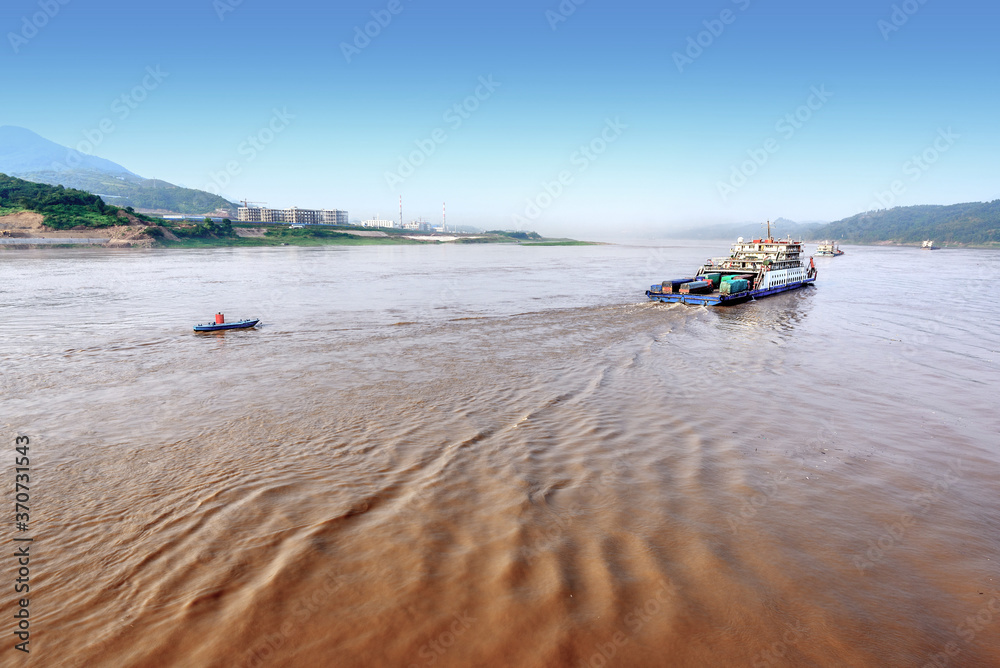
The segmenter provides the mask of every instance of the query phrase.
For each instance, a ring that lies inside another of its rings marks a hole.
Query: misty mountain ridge
[[[734,241],[738,238],[753,239],[767,237],[767,221],[732,224],[724,224],[685,229],[668,234],[669,238],[696,240],[719,240]],[[773,238],[784,238],[790,235],[795,239],[800,239],[810,236],[813,231],[823,226],[821,222],[799,223],[780,217],[771,221],[771,233]]]
[[[1000,199],[989,202],[977,202],[946,205],[921,205],[863,212],[838,221],[827,223],[797,223],[780,217],[770,223],[772,238],[781,239],[791,235],[793,239],[813,242],[827,240],[860,244],[918,244],[924,240],[932,240],[939,244],[993,246],[1000,245]],[[746,223],[704,226],[670,233],[669,238],[700,240],[723,240],[731,242],[738,238],[751,239],[766,237],[766,223]]]
[[[110,205],[170,213],[199,215],[222,210],[235,211],[236,205],[221,197],[205,191],[180,187],[162,180],[146,179],[109,160],[84,154],[46,139],[27,129],[14,126],[0,126],[0,172],[29,181],[72,188],[99,195]]]
[[[109,160],[85,154],[46,139],[27,129],[14,126],[0,126],[0,172],[11,174],[46,172],[63,172],[75,170],[94,171],[115,175],[139,177],[124,167]]]
[[[884,243],[916,244],[924,240],[933,240],[939,244],[974,245],[1000,245],[1000,199],[989,202],[978,202],[947,205],[919,205],[864,212],[826,225],[813,230],[813,239],[828,239],[861,244]]]

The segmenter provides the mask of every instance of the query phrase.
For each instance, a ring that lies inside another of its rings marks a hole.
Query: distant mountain
[[[968,203],[945,206],[933,205],[898,207],[892,209],[866,212],[814,229],[810,235],[813,240],[828,239],[864,244],[881,242],[916,243],[929,239],[942,244],[975,245],[1000,244],[1000,199],[985,203]]]
[[[225,210],[235,213],[236,205],[218,196],[204,191],[185,188],[160,180],[145,179],[135,176],[125,176],[90,170],[73,170],[61,172],[49,171],[16,174],[20,178],[31,181],[82,190],[99,195],[108,203],[116,206],[168,213],[200,215]]]
[[[100,172],[114,175],[139,177],[122,166],[108,160],[80,153],[46,139],[27,129],[14,126],[0,126],[0,173],[13,174],[53,171],[67,171],[71,169]]]
[[[208,192],[180,187],[164,181],[145,179],[111,161],[83,154],[50,141],[27,129],[11,126],[0,126],[0,172],[30,181],[76,189],[99,195],[109,203],[117,206],[181,214],[204,214],[222,210],[235,211],[237,205]]]
[[[671,238],[697,240],[721,240],[734,241],[740,237],[751,239],[766,236],[766,221],[758,223],[743,223],[734,225],[726,224],[687,229],[667,234]],[[773,237],[778,238],[790,235],[795,238],[810,236],[815,229],[822,227],[824,223],[799,223],[782,218],[771,221],[771,232]]]

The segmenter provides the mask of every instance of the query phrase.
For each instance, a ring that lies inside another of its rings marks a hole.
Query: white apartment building
[[[361,226],[373,228],[393,228],[397,226],[394,221],[381,219],[377,216],[374,218],[361,221]]]
[[[348,225],[348,212],[341,210],[322,210],[302,209],[295,207],[287,209],[275,209],[249,206],[238,208],[238,222],[257,223],[281,223],[307,225]]]

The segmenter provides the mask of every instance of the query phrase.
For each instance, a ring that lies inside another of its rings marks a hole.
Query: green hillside
[[[46,139],[28,129],[14,126],[0,126],[0,172],[30,181],[80,190],[103,196],[107,204],[183,214],[206,214],[221,210],[235,212],[236,206],[223,198],[204,191],[180,187],[164,181],[145,179],[114,162],[79,152]]]
[[[8,213],[19,210],[33,211],[42,214],[46,225],[55,229],[68,229],[79,226],[94,228],[108,227],[121,224],[119,213],[123,209],[108,205],[98,196],[79,190],[35,183],[0,174],[0,212]]]
[[[991,246],[1000,244],[1000,199],[985,203],[967,203],[944,206],[932,205],[902,207],[859,214],[815,229],[810,235],[813,240],[829,239],[862,244],[882,242],[913,244],[929,239],[941,244]]]
[[[235,213],[236,205],[223,198],[204,191],[180,187],[161,180],[145,179],[128,174],[117,175],[94,170],[70,170],[61,172],[47,171],[18,174],[20,178],[39,183],[62,186],[102,195],[109,204],[124,207],[199,215],[224,210]]]

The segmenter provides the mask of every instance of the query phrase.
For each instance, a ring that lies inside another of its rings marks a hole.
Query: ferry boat
[[[925,250],[935,250],[938,248],[933,245],[933,241],[929,240],[925,240],[922,244],[922,249]]]
[[[839,256],[844,254],[844,253],[835,242],[825,241],[817,246],[816,255],[819,256]]]
[[[817,272],[813,259],[808,257],[808,266],[804,263],[802,242],[790,239],[776,240],[770,237],[770,226],[768,222],[768,238],[746,241],[741,237],[732,245],[730,257],[710,259],[700,267],[695,277],[663,281],[660,285],[653,285],[645,293],[650,300],[668,303],[680,303],[710,306],[735,304],[808,286],[816,282]]]

